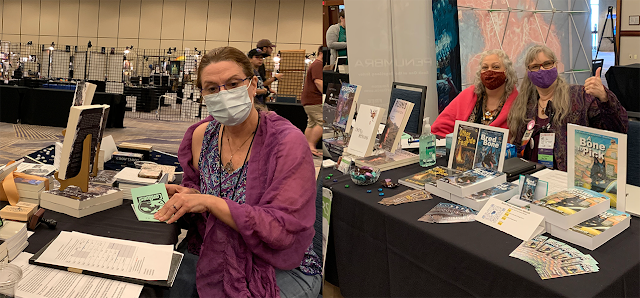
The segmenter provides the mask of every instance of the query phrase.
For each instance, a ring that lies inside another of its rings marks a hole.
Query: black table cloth
[[[497,297],[536,296],[553,297],[567,296],[578,297],[636,297],[640,295],[640,245],[640,228],[636,217],[632,219],[630,228],[593,251],[568,243],[586,254],[590,254],[599,262],[600,272],[542,281],[532,265],[508,255],[523,241],[477,222],[446,224],[431,224],[417,221],[420,217],[440,202],[448,202],[440,198],[388,207],[377,203],[382,197],[378,195],[379,184],[371,186],[356,186],[349,178],[334,170],[323,170],[322,177],[330,173],[334,174],[333,178],[324,180],[325,187],[330,187],[333,192],[329,238],[326,266],[326,280],[339,286],[344,297],[441,297],[464,296]],[[395,180],[423,170],[418,164],[383,172],[380,179],[390,178]],[[384,189],[385,196],[391,196],[408,189],[402,185],[395,189]],[[444,159],[438,159],[438,165],[444,165]]]
[[[34,234],[28,240],[29,244],[25,251],[34,254],[58,235],[62,231],[76,231],[93,235],[128,240],[144,242],[155,244],[168,244],[173,245],[177,243],[178,237],[180,230],[177,224],[173,224],[169,225],[164,223],[138,221],[132,208],[130,200],[124,200],[123,205],[80,218],[76,218],[50,210],[45,211],[44,218],[57,220],[57,227],[54,231],[41,224],[37,227]],[[163,297],[164,288],[153,286],[145,286],[140,297]],[[5,206],[8,202],[0,202],[0,208]]]
[[[609,89],[614,93],[630,116],[636,117],[640,117],[640,63],[623,66],[611,66],[605,75]]]

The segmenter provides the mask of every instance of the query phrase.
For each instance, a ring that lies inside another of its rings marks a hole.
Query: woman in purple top
[[[177,296],[224,297],[317,297],[321,286],[321,269],[320,260],[312,248],[315,216],[315,172],[310,150],[302,132],[285,119],[273,113],[258,110],[254,105],[257,82],[248,57],[233,47],[221,47],[208,52],[202,59],[198,68],[197,85],[202,91],[204,101],[211,116],[189,128],[186,132],[178,154],[184,173],[182,185],[166,185],[171,198],[154,217],[169,224],[178,221],[188,225],[189,232],[181,247],[185,257],[171,292]]]
[[[562,76],[558,76],[557,65],[558,60],[552,50],[543,45],[536,45],[529,49],[525,58],[525,65],[527,69],[527,75],[523,79],[520,86],[518,95],[510,111],[508,119],[508,125],[510,132],[510,143],[515,145],[524,158],[534,161],[538,161],[538,146],[540,133],[554,133],[555,139],[553,151],[553,168],[567,171],[567,124],[569,123],[622,133],[626,133],[628,128],[628,120],[627,113],[614,94],[602,84],[600,77],[600,68],[596,72],[596,76],[588,78],[583,85],[569,85]],[[524,133],[530,128],[532,137],[527,138]],[[528,129],[529,123],[534,124]]]

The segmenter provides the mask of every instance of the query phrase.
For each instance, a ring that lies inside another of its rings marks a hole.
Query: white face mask
[[[246,120],[250,114],[252,107],[252,102],[248,93],[248,85],[246,86],[242,86],[229,90],[222,90],[217,93],[206,95],[203,98],[209,114],[219,122],[228,126],[234,126],[240,124]]]

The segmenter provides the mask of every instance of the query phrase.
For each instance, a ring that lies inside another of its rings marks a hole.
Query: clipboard
[[[88,275],[115,280],[137,284],[167,287],[172,287],[173,284],[183,258],[183,254],[174,250],[169,271],[169,278],[166,280],[146,280],[108,274],[93,271],[74,268],[70,268],[41,262],[37,260],[57,237],[57,236],[48,243],[29,259],[29,264],[47,267],[66,271]]]

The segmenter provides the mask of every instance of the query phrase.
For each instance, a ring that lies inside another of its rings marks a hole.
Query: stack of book
[[[45,181],[41,180],[32,179],[28,179],[20,177],[14,179],[19,196],[19,202],[25,202],[40,205],[40,198],[41,192],[45,190]]]
[[[131,189],[149,185],[157,183],[166,183],[169,175],[165,172],[159,179],[145,178],[139,177],[141,169],[131,168],[128,167],[121,170],[115,177],[117,181],[125,199],[132,199]]]
[[[599,192],[577,187],[555,193],[539,200],[535,200],[530,206],[530,210],[545,216],[547,232],[553,236],[589,249],[594,250],[612,238],[621,233],[630,226],[630,214],[610,208],[610,200]]]
[[[413,164],[419,162],[419,155],[403,150],[398,149],[393,153],[388,152],[384,152],[380,154],[362,158],[355,159],[355,164],[360,167],[367,166],[373,168],[377,168],[383,171],[389,170]]]
[[[97,184],[98,184],[117,187],[116,182],[115,176],[116,176],[118,172],[113,170],[100,170],[95,177],[90,177],[90,182]]]
[[[87,193],[83,192],[78,186],[68,186],[63,192],[56,188],[51,190],[42,192],[40,204],[42,208],[47,209],[79,218],[108,209],[122,205],[123,201],[123,192],[118,189],[111,186],[92,183],[89,183],[89,188]]]
[[[143,154],[139,153],[117,151],[115,152],[114,152],[110,161],[110,163],[114,164],[120,168],[131,167],[135,167],[135,162],[138,161],[142,161],[143,159]]]
[[[503,201],[507,200],[517,193],[518,188],[516,184],[506,182],[506,174],[492,169],[477,168],[470,170],[464,172],[441,166],[437,166],[427,170],[399,179],[397,183],[416,189],[423,189],[439,197],[479,211],[490,198],[495,198]]]
[[[4,241],[4,243],[0,245],[0,258],[2,258],[4,253],[2,247],[6,247],[6,252],[8,256],[8,260],[11,261],[21,252],[28,246],[27,238],[28,238],[27,232],[27,228],[26,223],[17,222],[8,220],[6,220],[0,229],[0,240]]]

